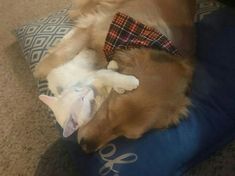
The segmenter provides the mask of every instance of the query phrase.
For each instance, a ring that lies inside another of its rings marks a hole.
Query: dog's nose
[[[95,151],[96,151],[97,147],[96,143],[92,141],[87,140],[84,138],[83,137],[80,141],[80,145],[83,150],[87,153],[91,153]]]

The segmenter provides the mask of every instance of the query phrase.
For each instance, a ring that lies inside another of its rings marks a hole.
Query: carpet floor
[[[70,160],[62,140],[59,140],[59,135],[51,118],[50,120],[46,107],[38,100],[37,86],[21,52],[20,48],[16,41],[14,34],[14,29],[23,24],[63,8],[70,3],[68,0],[12,0],[8,1],[4,0],[0,0],[0,87],[0,135],[0,176],[23,176],[42,175],[53,176],[68,175],[71,171]]]

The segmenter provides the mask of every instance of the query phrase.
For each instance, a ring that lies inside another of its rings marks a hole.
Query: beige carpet
[[[0,164],[0,176],[31,176],[39,172],[37,169],[39,162],[43,155],[58,138],[58,131],[56,130],[52,121],[49,117],[45,106],[37,99],[37,88],[29,69],[26,64],[15,38],[13,31],[18,26],[37,18],[48,14],[64,7],[70,3],[68,0],[0,0],[0,83]],[[53,145],[55,154],[61,155],[64,153],[62,144],[58,143]],[[54,168],[56,171],[68,163],[54,163]],[[48,175],[57,175],[55,170],[54,174],[45,174]],[[39,173],[38,175],[44,175]]]

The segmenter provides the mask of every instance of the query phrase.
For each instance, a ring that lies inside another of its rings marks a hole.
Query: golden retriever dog
[[[51,70],[67,62],[85,48],[92,48],[98,53],[98,68],[105,68],[108,64],[105,58],[103,51],[106,36],[110,25],[114,15],[118,12],[126,14],[143,23],[156,29],[166,36],[172,41],[182,54],[181,56],[172,55],[163,51],[143,48],[126,50],[116,52],[113,58],[119,65],[119,72],[124,74],[133,75],[139,79],[140,85],[136,90],[120,95],[113,90],[109,95],[91,121],[79,129],[78,134],[78,141],[83,149],[87,152],[95,151],[110,141],[120,136],[124,136],[131,139],[135,139],[140,137],[146,132],[152,129],[163,129],[179,123],[180,119],[187,116],[187,108],[190,104],[190,100],[187,95],[193,72],[193,67],[192,60],[194,52],[194,36],[193,23],[195,8],[195,0],[93,0],[74,0],[74,5],[70,12],[70,16],[76,22],[76,26],[64,38],[56,47],[52,48],[46,56],[41,61],[36,68],[34,73],[35,77],[40,78],[46,77]]]

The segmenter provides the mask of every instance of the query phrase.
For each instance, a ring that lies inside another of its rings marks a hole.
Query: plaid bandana
[[[121,13],[117,13],[114,17],[109,29],[109,32],[108,32],[103,50],[108,61],[110,61],[112,58],[116,49],[124,49],[124,50],[132,48],[138,48],[143,47],[147,48],[160,49],[174,55],[179,55],[177,48],[173,45],[171,41],[167,39],[167,37],[162,34],[158,31],[153,28],[147,26],[126,15]]]

